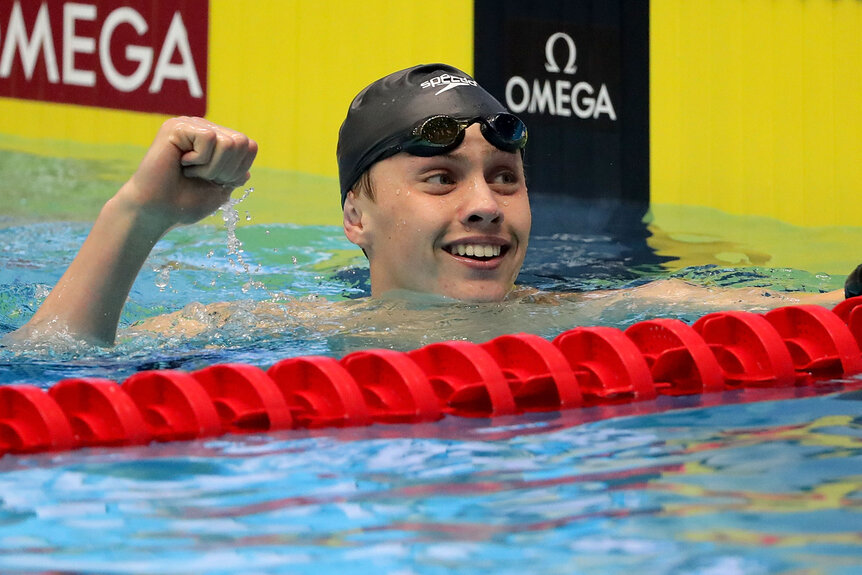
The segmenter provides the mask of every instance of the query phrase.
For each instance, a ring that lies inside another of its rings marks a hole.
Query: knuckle
[[[217,141],[218,137],[217,133],[210,128],[195,130],[195,138],[208,147]]]
[[[214,134],[217,139],[219,145],[223,150],[228,151],[232,150],[236,148],[237,144],[235,140],[230,134],[226,134],[222,132]]]
[[[237,146],[238,147],[247,149],[250,144],[250,139],[244,134],[236,132],[232,135],[232,139]]]
[[[190,121],[190,118],[186,116],[180,116],[176,117],[173,117],[166,120],[162,123],[162,129],[172,131],[176,131],[182,129],[188,125]]]

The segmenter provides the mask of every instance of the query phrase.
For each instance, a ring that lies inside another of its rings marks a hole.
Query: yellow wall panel
[[[443,61],[471,71],[473,55],[473,5],[471,0],[439,0],[432,2],[309,0],[256,0],[252,2],[210,0],[208,118],[246,132],[261,144],[252,180],[258,192],[246,200],[257,216],[256,221],[288,221],[298,223],[340,223],[335,155],[338,129],[352,97],[364,86],[391,71],[425,62]],[[0,147],[52,156],[117,159],[132,166],[166,116],[0,98]],[[321,197],[321,190],[331,186],[328,196]]]
[[[651,77],[650,81],[651,191],[653,203],[704,206],[738,214],[767,215],[800,225],[857,225],[862,211],[862,73],[862,3],[858,0],[651,0]],[[473,4],[470,0],[443,0],[436,2],[268,0],[249,2],[210,0],[210,27],[208,117],[247,132],[262,144],[256,172],[266,187],[248,201],[265,205],[268,218],[308,223],[337,221],[336,188],[331,197],[316,202],[300,196],[306,189],[325,190],[337,175],[334,156],[337,131],[351,97],[366,84],[385,73],[420,62],[445,61],[472,70]],[[0,147],[49,155],[131,159],[140,154],[164,116],[0,98]],[[286,205],[303,206],[299,213]],[[281,177],[284,172],[304,177]]]
[[[212,84],[209,116],[216,121],[242,127],[262,143],[258,165],[334,176],[337,132],[352,97],[364,86],[386,73],[422,62],[446,61],[468,69],[472,68],[472,2],[450,1],[427,3],[408,3],[379,0],[368,2],[273,0],[255,2],[255,10],[248,10],[248,4],[226,0],[213,0],[212,5],[211,80]],[[429,30],[428,22],[438,22],[443,25],[430,27],[434,34],[416,32]]]
[[[257,0],[253,3],[230,0],[210,0],[210,26],[208,118],[240,128],[262,142],[260,165],[334,176],[336,133],[351,98],[360,88],[387,72],[421,62],[446,61],[470,70],[472,66],[472,3],[468,0],[442,0],[432,3],[406,3],[383,0],[369,0],[361,2],[290,0]],[[102,144],[147,145],[164,116],[2,98],[0,102],[1,133],[28,138]],[[428,22],[440,22],[431,33],[416,33],[428,29]]]
[[[651,192],[654,203],[701,205],[739,214],[768,215],[799,225],[857,225],[862,210],[862,180],[859,164],[862,129],[858,64],[862,55],[862,3],[857,0],[652,0],[651,9]]]

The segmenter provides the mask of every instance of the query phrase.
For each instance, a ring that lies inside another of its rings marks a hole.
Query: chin
[[[481,285],[479,286],[472,286],[460,289],[454,290],[450,293],[444,294],[448,297],[466,302],[481,303],[502,301],[507,296],[514,286],[510,285],[505,286],[497,285],[490,286],[488,285]]]

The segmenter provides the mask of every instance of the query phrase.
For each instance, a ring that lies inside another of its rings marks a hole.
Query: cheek
[[[528,210],[526,217],[525,215],[523,226],[527,235],[529,235],[531,229],[532,221],[531,214]]]
[[[519,198],[517,199],[505,200],[504,203],[508,201],[508,218],[512,226],[518,229],[523,234],[528,234],[531,228],[532,220],[530,206],[528,200]]]

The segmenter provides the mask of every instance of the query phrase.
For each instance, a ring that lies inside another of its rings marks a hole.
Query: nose
[[[490,187],[483,177],[475,179],[468,191],[467,197],[462,207],[461,222],[466,226],[474,226],[497,225],[503,221],[503,213],[501,209],[499,196]]]

